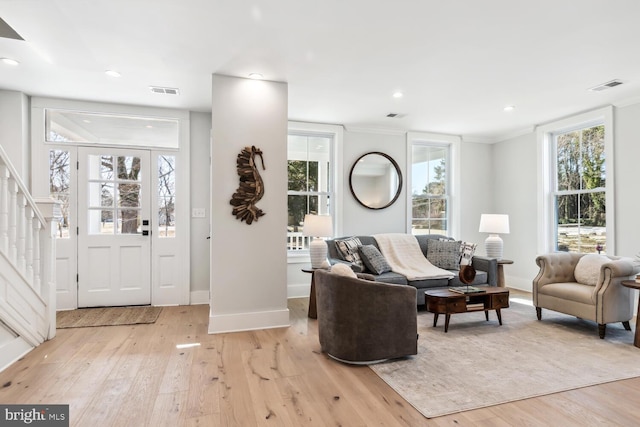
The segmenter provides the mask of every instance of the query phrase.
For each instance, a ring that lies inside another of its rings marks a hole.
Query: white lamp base
[[[487,257],[491,258],[495,258],[499,260],[502,259],[503,253],[503,240],[496,234],[490,234],[485,241],[485,245],[486,253]]]
[[[324,268],[328,264],[326,260],[328,251],[326,242],[322,239],[318,238],[312,238],[312,241],[310,242],[309,249],[311,264],[311,268]]]

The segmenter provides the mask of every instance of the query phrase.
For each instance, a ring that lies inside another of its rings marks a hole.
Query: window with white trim
[[[309,236],[303,236],[303,221],[306,214],[333,215],[334,211],[333,203],[335,190],[333,176],[333,165],[334,135],[318,133],[290,131],[288,137],[288,193],[287,250],[292,251],[308,250],[309,244]]]
[[[447,145],[423,142],[412,142],[411,147],[411,234],[436,234],[449,235],[451,230],[450,223],[450,181],[449,177],[450,169],[450,147]]]
[[[553,149],[555,187],[553,192],[555,224],[555,249],[560,251],[581,252],[606,252],[607,239],[606,202],[606,173],[604,129],[603,123],[572,130],[552,134],[552,151]]]
[[[538,252],[561,251],[589,253],[615,253],[615,237],[614,195],[613,116],[613,107],[606,107],[538,127],[539,161],[539,181]]]

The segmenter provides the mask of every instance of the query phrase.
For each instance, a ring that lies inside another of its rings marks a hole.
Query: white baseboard
[[[310,291],[310,283],[306,283],[302,284],[296,284],[288,285],[287,290],[287,298],[289,299],[294,298],[309,297]]]
[[[209,326],[208,330],[209,334],[255,330],[277,328],[290,326],[289,313],[287,308],[282,310],[247,313],[239,313],[220,315],[211,315],[209,319]]]
[[[190,305],[194,305],[207,304],[210,304],[209,291],[204,291],[200,290],[202,291],[192,291],[190,294]]]

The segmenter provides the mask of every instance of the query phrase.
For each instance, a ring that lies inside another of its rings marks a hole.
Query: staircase
[[[34,201],[0,144],[0,371],[46,340],[53,338],[55,334],[55,236],[54,231],[57,203],[51,199]]]

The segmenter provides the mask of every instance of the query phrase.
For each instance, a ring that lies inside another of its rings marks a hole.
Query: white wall
[[[190,278],[191,304],[209,303],[209,282],[210,270],[209,266],[210,254],[209,242],[210,212],[209,202],[210,194],[210,148],[211,114],[191,112],[190,117],[191,136],[190,167],[190,177],[191,209],[204,209],[205,218],[191,216],[190,245],[190,264],[191,274]]]
[[[614,119],[615,181],[616,187],[615,191],[616,245],[616,255],[633,257],[640,252],[640,227],[639,223],[640,213],[640,180],[638,159],[640,159],[640,138],[638,130],[638,125],[640,117],[640,103],[628,106],[614,109]]]
[[[404,133],[378,133],[362,131],[351,131],[347,130],[344,135],[343,179],[344,185],[343,211],[343,235],[366,235],[379,233],[400,232],[406,232],[406,206],[405,202],[406,192],[406,137]],[[397,162],[402,172],[403,178],[402,190],[399,198],[392,206],[379,210],[366,209],[356,201],[349,190],[349,173],[355,161],[364,154],[373,151],[378,151],[387,154]]]
[[[481,213],[494,213],[494,198],[495,190],[493,180],[494,169],[493,148],[491,144],[464,142],[460,145],[460,173],[459,192],[457,196],[459,200],[460,230],[459,235],[451,236],[457,239],[478,244],[476,251],[480,255],[485,255],[484,244],[487,235],[478,232]]]
[[[211,209],[212,227],[211,250],[211,301],[209,329],[210,333],[286,326],[290,323],[287,306],[286,257],[287,181],[287,84],[217,75],[212,76],[212,168]],[[259,170],[264,182],[265,195],[257,204],[266,214],[251,225],[239,221],[231,213],[232,207],[229,202],[238,185],[236,158],[244,147],[253,145],[263,151],[266,170]]]
[[[537,146],[536,133],[532,132],[521,136],[497,143],[493,145],[493,163],[494,167],[492,188],[494,204],[492,213],[509,214],[510,234],[500,235],[504,242],[504,258],[513,260],[514,264],[504,266],[507,286],[530,291],[533,279],[539,270],[535,262],[537,254],[537,154]]]
[[[29,100],[27,96],[20,92],[0,90],[0,143],[7,154],[16,170],[20,175],[24,184],[30,189],[30,177],[29,126]]]

